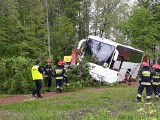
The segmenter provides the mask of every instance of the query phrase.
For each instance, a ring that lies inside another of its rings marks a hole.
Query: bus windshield
[[[84,48],[84,50],[85,56],[89,56],[95,59],[96,60],[92,61],[94,63],[102,66],[105,64],[103,63],[108,63],[108,65],[110,64],[114,51],[115,47],[111,45],[101,42],[91,39],[87,40],[85,47]]]

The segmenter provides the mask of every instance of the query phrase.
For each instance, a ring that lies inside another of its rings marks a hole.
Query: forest
[[[31,74],[31,68],[33,65],[35,60],[39,59],[43,65],[49,57],[52,61],[52,65],[56,65],[59,60],[63,58],[64,55],[71,55],[72,48],[76,48],[77,45],[80,40],[86,38],[90,35],[94,35],[107,38],[119,43],[132,46],[136,48],[144,51],[147,56],[153,59],[157,57],[160,52],[159,46],[160,44],[160,4],[159,0],[135,0],[133,4],[127,0],[0,0],[0,73],[0,93],[7,93],[11,94],[24,93],[29,93],[34,85],[32,81]]]

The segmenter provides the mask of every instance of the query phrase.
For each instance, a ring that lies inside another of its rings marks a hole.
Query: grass
[[[14,95],[2,94],[1,93],[0,98],[3,98],[15,96]]]
[[[38,99],[33,101],[29,101],[4,105],[0,105],[0,120],[149,120],[148,116],[139,112],[137,112],[138,109],[142,107],[144,103],[137,103],[133,101],[136,97],[137,89],[137,87],[114,87],[110,88],[107,88],[103,90],[94,92],[89,91],[85,92],[80,92],[69,94],[51,97],[49,98]],[[157,110],[158,111],[153,114],[151,114],[151,117],[159,118],[160,120],[159,108],[158,104],[160,103],[159,101],[153,101],[152,104],[152,108]]]

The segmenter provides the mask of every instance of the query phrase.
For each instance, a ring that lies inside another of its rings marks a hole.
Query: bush
[[[93,80],[90,74],[89,73],[89,67],[85,61],[81,61],[78,66],[75,66],[71,69],[67,70],[66,75],[67,73],[67,75],[70,80],[70,85],[68,89],[66,89],[64,90],[71,91],[75,91],[81,89],[85,87],[89,87],[92,86]]]
[[[65,89],[67,88],[64,88],[66,92],[67,91],[73,91],[88,87],[95,87],[110,86],[110,85],[105,82],[99,82],[98,80],[98,82],[93,79],[89,72],[90,68],[90,67],[87,63],[87,61],[90,61],[89,58],[84,59],[86,60],[80,61],[79,60],[79,64],[78,66],[74,66],[72,69],[68,69],[67,71],[67,75],[70,80],[70,84],[69,88]],[[91,57],[90,59],[92,59]]]
[[[29,93],[33,87],[33,84],[31,76],[31,68],[33,65],[34,61],[32,59],[28,59],[23,57],[16,57],[18,58],[6,59],[1,59],[0,62],[1,63],[0,66],[2,69],[0,69],[1,76],[0,77],[0,85],[1,85],[0,89],[0,93],[5,93],[10,94]]]

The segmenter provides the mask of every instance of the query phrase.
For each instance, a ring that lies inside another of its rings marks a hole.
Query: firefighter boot
[[[138,97],[137,95],[137,99],[134,100],[137,102],[141,102],[142,101],[141,97]]]
[[[37,94],[37,98],[42,98],[44,97],[40,94]]]
[[[60,93],[62,93],[62,89],[60,88],[59,92],[60,90]]]

